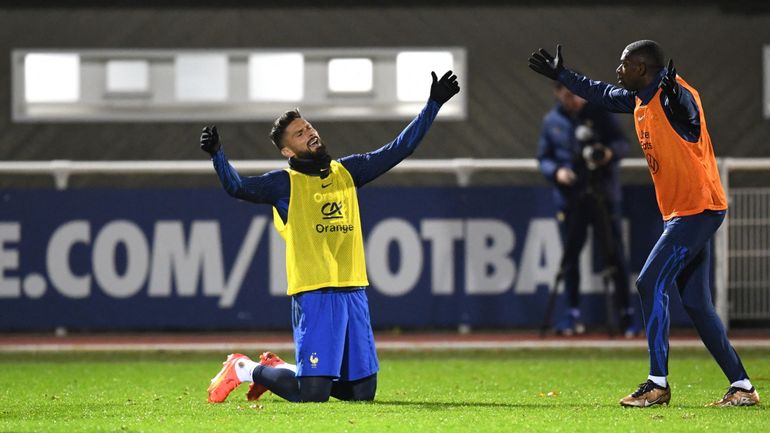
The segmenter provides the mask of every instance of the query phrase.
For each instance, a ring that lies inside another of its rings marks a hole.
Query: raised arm
[[[432,73],[433,80],[429,100],[423,109],[395,139],[389,143],[374,151],[362,154],[350,155],[339,160],[351,174],[356,186],[360,187],[373,180],[386,172],[413,153],[429,129],[442,105],[460,91],[456,76],[452,75],[452,71],[448,71],[441,79],[437,79],[436,74]]]
[[[287,202],[290,194],[290,183],[287,172],[280,170],[272,171],[261,176],[241,177],[235,168],[228,161],[222,149],[216,126],[204,128],[201,135],[201,149],[210,154],[214,167],[222,185],[228,194],[236,198],[255,203],[269,204],[280,208],[283,201]]]
[[[587,77],[565,68],[560,73],[557,80],[566,86],[571,92],[604,109],[611,112],[622,113],[633,113],[635,106],[635,94],[621,87],[615,86],[604,82],[592,80]]]
[[[669,59],[668,67],[663,71],[659,85],[665,98],[663,102],[665,112],[672,126],[682,138],[691,142],[695,142],[699,139],[700,133],[700,115],[698,107],[691,92],[679,84],[677,80],[677,72],[674,66],[673,59]]]
[[[557,45],[557,53],[555,57],[542,48],[531,54],[528,65],[530,69],[553,80],[561,82],[573,93],[609,111],[623,113],[633,113],[635,106],[635,94],[623,88],[599,81],[593,81],[582,75],[565,68],[561,45]]]

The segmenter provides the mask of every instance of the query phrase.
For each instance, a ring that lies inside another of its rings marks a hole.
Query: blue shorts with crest
[[[371,324],[367,297],[363,287],[349,288],[323,289],[297,294],[292,297],[293,332],[296,349],[297,376],[326,376],[336,378],[342,381],[352,381],[364,378],[376,373],[379,368]]]

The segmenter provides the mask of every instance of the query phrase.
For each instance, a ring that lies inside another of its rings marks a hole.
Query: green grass
[[[671,360],[672,406],[643,409],[622,409],[616,402],[646,378],[646,352],[639,350],[550,350],[426,352],[420,353],[382,352],[378,394],[375,403],[353,403],[334,401],[324,404],[290,404],[273,395],[265,395],[256,405],[244,400],[245,385],[235,391],[224,405],[206,404],[206,385],[218,370],[224,354],[200,353],[116,353],[0,354],[0,432],[280,432],[284,433],[357,432],[572,432],[731,431],[762,432],[770,426],[770,413],[763,406],[748,408],[704,408],[703,404],[721,397],[729,384],[705,350],[674,349]],[[741,350],[742,358],[760,392],[770,396],[770,350]]]

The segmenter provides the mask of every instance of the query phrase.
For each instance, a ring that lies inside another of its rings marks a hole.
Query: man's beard
[[[327,152],[325,146],[321,145],[314,151],[309,150],[301,153],[295,153],[295,156],[289,159],[289,164],[291,168],[305,174],[315,175],[319,175],[324,179],[328,174],[330,169],[331,157]]]
[[[321,161],[328,160],[330,157],[324,144],[322,142],[319,148],[315,151],[307,150],[303,152],[299,152],[295,154],[295,157],[300,159],[316,161]]]

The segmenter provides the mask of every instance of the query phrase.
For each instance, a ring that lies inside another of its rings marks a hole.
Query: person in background
[[[640,333],[634,322],[634,310],[629,303],[629,280],[621,232],[621,187],[619,179],[619,163],[628,151],[628,143],[613,115],[602,108],[589,103],[556,80],[554,89],[555,105],[544,117],[538,145],[537,157],[541,173],[554,187],[554,195],[563,246],[563,255],[560,272],[564,281],[568,310],[564,318],[557,323],[556,331],[564,335],[581,334],[585,330],[580,311],[580,282],[579,257],[587,238],[587,228],[591,225],[598,242],[604,268],[613,282],[620,329],[629,338]]]

